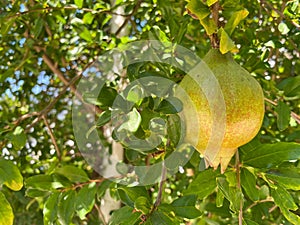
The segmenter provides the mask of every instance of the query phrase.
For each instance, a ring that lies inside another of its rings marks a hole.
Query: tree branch
[[[214,3],[211,7],[212,17],[218,29],[220,27],[219,20],[219,15],[220,5],[218,0],[216,3]],[[212,33],[214,34],[210,35],[211,44],[212,48],[218,49],[219,47],[219,41],[220,43],[217,33]]]
[[[60,162],[61,160],[61,152],[58,146],[57,142],[50,126],[47,120],[45,115],[42,116],[42,117],[47,128],[52,142],[56,151],[58,159],[59,159]]]
[[[163,190],[164,182],[165,184],[167,170],[164,164],[164,162],[162,162],[162,167],[161,180],[159,184],[159,188],[157,198],[154,204],[154,206],[153,210],[155,210],[161,203]]]

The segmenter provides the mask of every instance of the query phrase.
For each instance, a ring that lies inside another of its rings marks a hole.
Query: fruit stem
[[[219,1],[218,1],[212,5],[210,9],[212,13],[212,17],[218,29],[220,28],[219,18],[219,14],[220,6]],[[218,34],[216,33],[212,33],[214,34],[210,35],[211,44],[212,48],[219,49],[219,45],[220,41],[218,37]]]

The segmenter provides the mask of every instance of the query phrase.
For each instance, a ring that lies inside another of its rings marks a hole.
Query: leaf
[[[272,144],[264,144],[256,146],[253,150],[247,152],[243,155],[242,160],[245,165],[249,165],[256,168],[269,168],[274,167],[279,165],[285,161],[293,160],[297,160],[300,159],[300,144],[289,142],[278,142],[280,143]]]
[[[43,217],[44,225],[50,225],[54,224],[54,223],[57,218],[57,208],[58,200],[60,193],[61,192],[55,192],[51,194],[46,201],[43,208]]]
[[[83,0],[74,0],[74,2],[78,8],[82,8],[83,4]]]
[[[84,220],[87,213],[88,213],[92,210],[95,203],[95,196],[97,189],[96,183],[91,183],[87,185],[86,185],[78,191],[76,198],[76,206],[75,208],[77,213],[81,220]]]
[[[86,24],[92,24],[92,23],[94,19],[95,15],[90,12],[86,13],[83,17],[83,23]]]
[[[111,120],[111,111],[109,110],[105,110],[107,111],[104,111],[100,114],[98,119],[97,122],[97,126],[100,127],[101,127],[107,123]]]
[[[189,11],[197,16],[198,19],[201,20],[205,18],[210,15],[210,11],[208,6],[202,3],[201,1],[197,0],[191,0],[186,6]]]
[[[109,187],[111,185],[112,181],[108,180],[104,180],[99,186],[97,191],[97,195],[98,199],[102,198],[104,195],[106,191]]]
[[[139,85],[133,85],[135,86],[131,87],[127,94],[127,95],[126,99],[131,102],[136,103],[134,104],[140,105],[144,97],[144,92],[141,86]]]
[[[213,5],[214,4],[220,0],[207,0],[206,3],[209,7]]]
[[[58,221],[63,225],[69,225],[71,224],[71,220],[73,216],[75,210],[76,196],[76,192],[72,190],[69,191],[61,193],[59,197],[58,208]]]
[[[154,211],[148,219],[146,225],[150,224],[153,225],[177,225],[181,224],[177,221],[177,218],[172,215],[169,214],[169,210],[168,212],[160,210],[156,210],[158,211]]]
[[[27,189],[30,188],[39,190],[44,191],[49,191],[54,189],[63,187],[64,186],[59,183],[54,181],[53,177],[50,175],[37,175],[29,177],[25,181],[25,185]]]
[[[218,187],[221,191],[225,197],[230,203],[230,209],[236,212],[238,212],[240,207],[241,201],[243,201],[243,195],[241,191],[236,187],[230,187],[228,181],[223,177],[218,177],[217,179],[217,183]]]
[[[187,189],[188,190],[183,191],[184,195],[195,194],[197,195],[199,199],[203,199],[208,196],[215,191],[217,185],[216,184],[216,180],[218,173],[215,171],[211,169],[209,169],[199,173],[195,179],[190,183]]]
[[[42,17],[38,17],[36,21],[35,22],[34,31],[33,29],[34,38],[38,39],[42,31],[44,25],[44,21]]]
[[[281,90],[283,90],[285,95],[289,97],[300,96],[300,76],[295,76],[297,77],[289,77],[285,79],[276,86]]]
[[[278,29],[282,35],[284,35],[288,34],[290,30],[288,26],[287,27],[286,23],[282,22],[278,25]]]
[[[249,13],[247,9],[244,9],[234,12],[228,21],[225,25],[224,29],[228,35],[231,35],[236,27],[237,27],[241,20],[245,19],[248,15]]]
[[[281,208],[283,208],[289,210],[297,210],[298,208],[298,207],[294,201],[292,197],[288,191],[280,186],[279,184],[278,186],[277,184],[276,189],[271,189],[271,196],[273,197],[275,204]]]
[[[25,146],[27,138],[22,127],[18,126],[17,126],[13,132],[8,134],[7,137],[12,143],[14,148],[17,150],[19,150],[23,148]]]
[[[176,215],[177,216],[185,218],[192,219],[196,218],[202,215],[202,213],[195,207],[197,199],[197,196],[195,195],[188,195],[179,198],[172,202],[172,208],[174,212]]]
[[[135,224],[138,220],[139,222],[139,218],[141,215],[141,213],[136,211],[131,207],[127,206],[125,206],[121,208],[113,212],[113,213],[110,220],[109,225],[124,225]]]
[[[256,178],[253,173],[251,173],[248,169],[244,168],[242,168],[241,173],[241,184],[243,189],[248,196],[252,201],[258,201],[259,199],[259,191],[256,187]]]
[[[289,106],[284,103],[285,102],[279,101],[276,107],[275,111],[277,114],[277,125],[280,131],[282,131],[289,127],[290,117],[291,110],[290,110]]]
[[[182,103],[178,98],[174,97],[168,97],[161,102],[156,110],[157,111],[166,114],[175,114],[181,111],[182,111],[183,107]]]
[[[135,109],[137,108],[133,108],[133,110],[127,114],[127,121],[122,124],[118,129],[118,131],[120,131],[124,129],[129,131],[132,132],[136,132],[140,125],[141,121],[141,116],[137,110]]]
[[[55,170],[55,173],[62,175],[72,182],[74,183],[78,183],[85,182],[89,181],[89,178],[85,171],[77,167],[71,165],[68,165],[64,166]]]
[[[227,33],[223,28],[221,28],[219,29],[220,35],[219,34],[220,38],[220,51],[223,55],[224,54],[234,49],[235,48],[235,44],[234,43],[230,37]]]
[[[134,207],[136,210],[141,212],[146,215],[149,214],[150,210],[151,210],[152,206],[148,198],[144,196],[141,196],[137,198],[134,203]]]
[[[14,217],[13,211],[11,206],[7,200],[4,194],[0,191],[0,224],[3,225],[13,225]]]
[[[121,201],[129,206],[134,207],[134,203],[137,198],[141,196],[148,198],[148,193],[145,187],[139,186],[135,187],[131,187],[122,186],[118,187],[118,193],[121,199]]]
[[[278,183],[285,188],[293,190],[298,191],[300,190],[300,169],[298,168],[279,168],[275,170],[268,171],[265,175],[267,178],[272,180],[273,182]]]
[[[84,26],[83,30],[79,35],[80,37],[88,42],[92,42],[93,40],[93,38],[89,30],[85,27]]]
[[[0,158],[0,185],[4,184],[5,185],[12,190],[17,191],[19,191],[23,186],[23,178],[17,166],[11,161],[10,161]]]
[[[206,18],[200,19],[200,20],[201,25],[203,26],[207,34],[207,35],[211,35],[215,33],[216,33],[217,29],[218,29],[216,24],[214,20],[213,19],[209,17],[204,17]]]

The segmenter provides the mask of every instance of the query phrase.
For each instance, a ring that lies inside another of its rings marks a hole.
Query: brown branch
[[[98,213],[98,216],[101,220],[103,224],[103,225],[107,225],[106,220],[105,222],[105,217],[101,209],[101,207],[96,204],[94,206],[96,209]]]
[[[60,162],[61,160],[61,152],[59,148],[56,140],[52,130],[49,124],[45,115],[42,116],[42,117],[47,128],[52,142],[56,151],[58,159],[59,159]]]
[[[219,20],[219,15],[220,5],[218,0],[217,2],[212,5],[211,7],[212,17],[218,29],[220,27]],[[212,48],[218,49],[219,47],[219,43],[220,41],[218,37],[217,33],[212,33],[214,34],[210,35],[211,45]]]
[[[293,119],[299,124],[300,124],[300,116],[294,112],[292,110],[290,114]],[[277,106],[277,103],[274,101],[267,98],[264,98],[266,102],[267,102],[275,106]]]
[[[162,162],[162,167],[161,180],[159,184],[159,188],[157,198],[154,204],[154,207],[152,211],[156,209],[161,203],[163,190],[164,182],[165,184],[167,170],[164,164],[164,162]]]
[[[249,206],[244,210],[246,212],[250,209],[257,205],[261,203],[270,202],[274,202],[273,199],[267,199],[269,198],[258,201],[255,202]]]
[[[118,29],[115,33],[115,34],[117,37],[120,33],[130,20],[131,17],[136,13],[140,6],[142,2],[142,0],[138,0],[132,11],[129,15],[126,15],[126,18],[123,23]]]
[[[15,14],[11,16],[7,17],[7,19],[9,19],[23,16],[31,13],[44,11],[49,12],[54,11],[71,10],[81,10],[85,12],[90,12],[94,14],[99,13],[103,13],[120,16],[126,17],[129,15],[125,14],[121,14],[113,12],[110,10],[95,10],[87,8],[83,8],[79,9],[78,7],[69,6],[65,6],[63,7],[50,7],[40,8],[30,9],[26,11],[22,12],[18,12]]]

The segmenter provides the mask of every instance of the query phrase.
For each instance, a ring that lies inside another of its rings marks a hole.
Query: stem
[[[235,167],[236,167],[237,185],[237,187],[241,192],[241,187],[240,170],[240,166],[241,166],[239,157],[239,153],[240,152],[236,151],[236,163]],[[238,224],[241,225],[243,224],[243,200],[241,197],[240,202],[240,207],[238,217],[238,222],[239,220]]]
[[[162,197],[163,189],[164,184],[166,179],[166,172],[167,172],[166,168],[164,164],[164,161],[162,164],[162,169],[161,180],[159,186],[158,195],[156,200],[154,204],[154,209],[155,209],[160,205]]]
[[[219,18],[219,11],[220,7],[219,2],[218,0],[216,3],[211,6],[212,17],[218,29],[220,27]],[[217,33],[212,33],[214,34],[210,35],[211,44],[212,48],[218,49],[220,47],[219,44],[220,41],[218,37]]]

